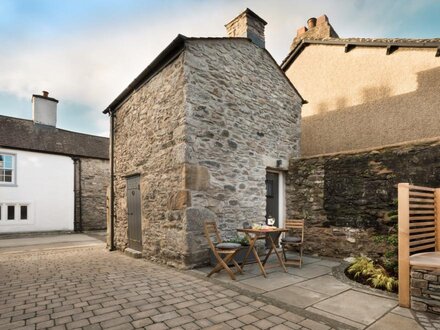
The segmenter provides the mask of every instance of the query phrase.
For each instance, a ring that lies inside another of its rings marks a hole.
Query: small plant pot
[[[242,246],[235,256],[234,257],[235,260],[240,266],[243,261],[246,254],[249,248],[249,246]],[[218,262],[213,253],[212,250],[209,250],[210,264],[211,266],[215,266]],[[251,252],[248,257],[246,263],[254,263],[256,262],[254,254]],[[228,267],[233,265],[232,261],[228,263]]]

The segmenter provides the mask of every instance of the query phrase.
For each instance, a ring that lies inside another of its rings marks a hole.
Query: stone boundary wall
[[[82,219],[82,230],[101,230],[106,229],[106,196],[107,188],[110,183],[110,164],[109,160],[94,159],[88,158],[81,158],[81,197]]]
[[[440,314],[440,269],[432,270],[417,268],[412,267],[411,272],[410,290],[411,298],[411,307],[413,310],[426,312],[426,311]]]
[[[415,185],[436,187],[440,185],[440,140],[432,140],[354,153],[337,154],[291,160],[286,182],[287,218],[302,218],[306,219],[305,250],[309,253],[337,257],[355,256],[365,254],[371,257],[377,257],[384,253],[385,246],[374,241],[373,236],[387,233],[390,227],[386,225],[388,212],[396,209],[395,201],[397,197],[397,182],[408,182]]]

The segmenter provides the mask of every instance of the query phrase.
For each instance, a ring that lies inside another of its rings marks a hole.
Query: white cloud
[[[329,16],[330,21],[341,36],[383,36],[393,19],[390,9],[396,11],[394,2],[386,1],[315,1],[311,2],[282,0],[276,1],[228,1],[200,1],[170,8],[159,16],[151,17],[151,13],[133,15],[132,20],[122,19],[118,21],[97,26],[89,25],[52,40],[37,39],[17,40],[5,51],[0,52],[0,91],[5,91],[20,97],[27,97],[44,89],[49,90],[53,96],[59,99],[85,104],[95,109],[89,120],[95,120],[104,133],[107,129],[107,120],[96,114],[107,106],[156,56],[179,32],[189,36],[225,36],[224,24],[248,6],[268,21],[267,32],[267,47],[279,62],[286,55],[297,28],[305,24],[307,18],[325,13]],[[413,4],[409,10],[418,10],[418,6]]]

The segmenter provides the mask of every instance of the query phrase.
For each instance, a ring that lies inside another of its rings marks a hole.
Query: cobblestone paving
[[[304,329],[323,330],[330,329],[332,325],[319,322],[263,302],[203,279],[140,259],[132,259],[117,252],[108,252],[101,248],[94,247],[37,252],[31,252],[24,254],[0,254],[0,329],[42,329],[46,328],[59,329],[131,329],[135,328],[156,329]]]

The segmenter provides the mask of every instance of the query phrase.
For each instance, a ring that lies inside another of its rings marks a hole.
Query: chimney
[[[268,23],[265,21],[251,10],[248,8],[231,21],[225,25],[227,31],[228,37],[234,38],[235,37],[240,37],[247,38],[251,39],[253,43],[262,48],[265,48],[265,38],[264,33],[265,25]]]
[[[292,50],[301,40],[309,38],[314,39],[337,38],[339,38],[338,34],[335,31],[331,25],[330,25],[328,17],[325,14],[317,18],[313,17],[307,20],[307,27],[303,26],[297,30],[297,34],[292,43],[290,50]]]
[[[49,93],[46,90],[41,93],[44,95],[38,95],[34,94],[32,97],[32,110],[33,120],[35,124],[40,124],[56,127],[57,109],[58,100],[53,98],[49,97]]]

